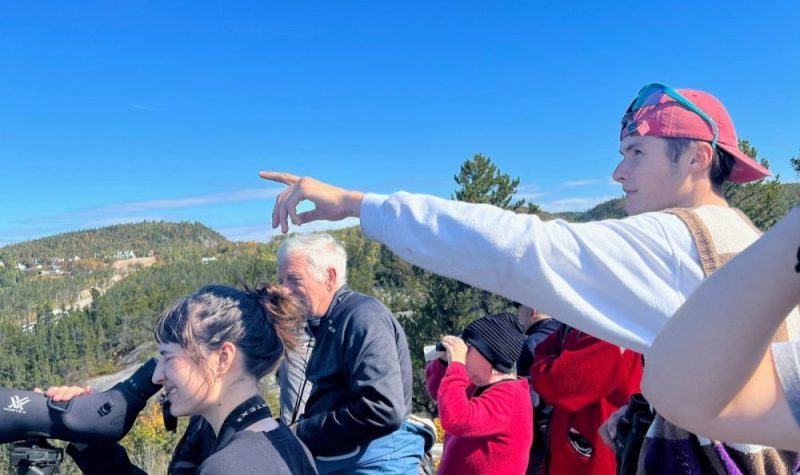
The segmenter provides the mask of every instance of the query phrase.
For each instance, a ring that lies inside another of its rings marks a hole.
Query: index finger
[[[296,183],[300,178],[290,173],[267,171],[259,171],[259,176],[264,179],[281,183],[288,185],[292,185]]]

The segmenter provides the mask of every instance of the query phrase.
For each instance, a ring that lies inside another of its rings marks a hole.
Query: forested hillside
[[[0,248],[0,260],[9,263],[22,263],[29,266],[36,262],[43,262],[59,258],[70,259],[76,256],[82,259],[106,260],[113,259],[118,252],[132,251],[138,256],[144,256],[151,252],[164,256],[171,256],[215,247],[228,241],[215,231],[199,223],[142,222],[144,223],[117,225],[95,229],[72,232],[12,245]]]
[[[35,321],[37,315],[50,313],[53,309],[59,311],[89,297],[88,288],[104,289],[110,286],[115,275],[117,279],[138,268],[155,262],[164,263],[200,259],[207,254],[224,253],[230,243],[218,233],[200,224],[145,222],[141,223],[74,232],[7,246],[0,249],[0,321],[29,325]]]
[[[0,386],[30,387],[80,382],[93,375],[113,371],[122,357],[139,346],[150,344],[152,326],[160,311],[176,299],[208,283],[240,285],[276,280],[276,251],[279,239],[267,244],[230,242],[214,231],[199,224],[175,223],[140,223],[56,236],[0,249],[5,265],[0,271],[3,276],[0,285]],[[420,272],[397,260],[377,243],[367,241],[357,227],[333,232],[346,246],[349,257],[349,285],[354,289],[378,296],[396,309],[404,309],[419,291],[413,275]],[[92,267],[63,266],[60,274],[48,274],[32,269],[18,270],[16,256],[23,256],[31,262],[50,262],[52,256],[69,255],[57,253],[52,249],[102,256],[82,258],[75,262],[93,261]],[[145,267],[119,265],[136,259],[114,259],[117,249],[134,248],[152,256],[152,264]],[[79,300],[88,303],[83,309],[73,306]],[[87,247],[84,242],[92,242],[94,247]]]

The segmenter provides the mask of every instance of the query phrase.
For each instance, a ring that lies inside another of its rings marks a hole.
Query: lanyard
[[[228,444],[235,434],[256,422],[273,416],[265,400],[260,396],[253,396],[235,408],[226,418],[221,428],[218,436],[212,449],[211,453],[216,452]]]

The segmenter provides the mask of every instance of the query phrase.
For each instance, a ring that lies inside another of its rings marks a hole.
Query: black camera
[[[445,347],[441,341],[440,341],[436,343],[435,348],[438,351],[442,352],[446,352],[446,348]]]

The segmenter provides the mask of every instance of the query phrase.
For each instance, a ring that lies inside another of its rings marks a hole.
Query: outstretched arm
[[[454,201],[423,195],[397,193],[388,197],[344,190],[311,178],[263,171],[261,177],[290,185],[277,197],[272,216],[272,226],[288,230],[289,219],[298,224],[320,219],[360,218],[362,231],[367,238],[381,242],[400,258],[427,270],[523,303],[532,304],[587,333],[620,346],[642,352],[703,276],[688,228],[678,217],[663,213],[647,213],[625,219],[576,224],[558,220],[543,222],[534,215],[521,215],[492,206]],[[297,214],[296,207],[301,200],[313,201],[315,210]]]
[[[793,416],[777,374],[770,347],[774,334],[786,316],[800,302],[800,274],[795,271],[796,255],[800,241],[800,208],[795,208],[769,232],[707,279],[667,323],[646,355],[645,374],[642,387],[646,396],[666,419],[691,431],[720,440],[748,442],[800,451],[800,426]]]

